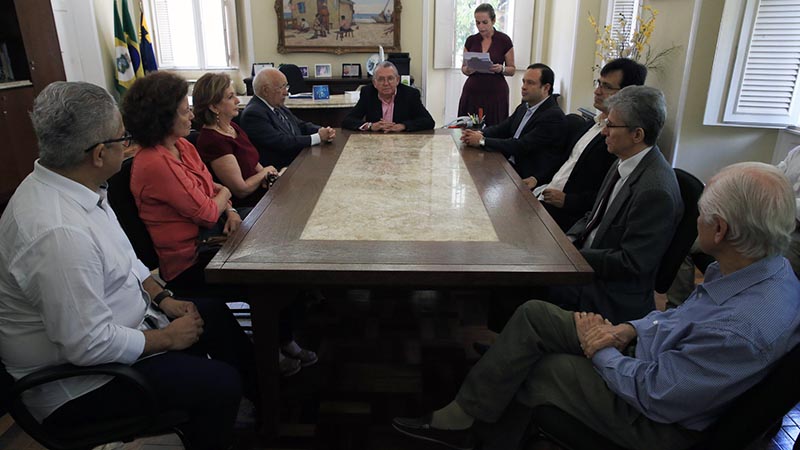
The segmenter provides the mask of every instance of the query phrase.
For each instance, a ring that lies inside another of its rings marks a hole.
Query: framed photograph
[[[302,74],[303,78],[307,78],[309,77],[308,66],[298,66]]]
[[[313,85],[313,100],[327,100],[330,98],[329,87],[328,85]]]
[[[315,78],[332,78],[331,66],[330,64],[315,64]]]
[[[276,0],[275,5],[278,23],[278,53],[307,52],[326,52],[338,54],[351,53],[373,53],[378,51],[378,46],[382,46],[386,52],[400,51],[400,20],[402,9],[401,0],[369,0],[347,1],[311,0]]]
[[[361,78],[361,65],[357,63],[346,63],[342,65],[342,77],[345,78],[351,77],[354,78]]]
[[[253,63],[252,65],[251,76],[255,77],[255,75],[259,73],[262,70],[266,68],[274,68],[274,63],[268,62],[264,63]]]

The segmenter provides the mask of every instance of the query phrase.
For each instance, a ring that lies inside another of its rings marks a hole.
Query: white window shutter
[[[154,18],[153,24],[157,33],[160,38],[155,41],[158,48],[159,59],[159,66],[167,66],[169,67],[174,65],[174,55],[172,45],[171,30],[169,18],[169,12],[167,0],[152,0],[153,9],[152,13]]]
[[[611,7],[609,8],[610,16],[606,23],[611,25],[611,37],[620,41],[630,42],[638,19],[637,14],[639,7],[640,0],[613,0]],[[619,56],[616,51],[609,55],[611,59],[615,58]],[[624,27],[621,19],[624,18]]]
[[[461,61],[456,62],[454,58],[454,51],[455,45],[463,45],[463,43],[455,43],[454,39],[455,35],[455,15],[456,7],[455,0],[435,0],[434,50],[434,69],[447,69],[461,67]]]
[[[749,0],[745,11],[739,43],[739,49],[732,75],[724,113],[724,122],[755,125],[778,126],[797,125],[800,120],[800,0]]]

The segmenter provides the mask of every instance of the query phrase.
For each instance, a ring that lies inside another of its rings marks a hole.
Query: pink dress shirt
[[[379,97],[382,104],[382,117],[383,121],[388,122],[393,122],[393,114],[396,95],[396,90],[395,93],[388,102]]]

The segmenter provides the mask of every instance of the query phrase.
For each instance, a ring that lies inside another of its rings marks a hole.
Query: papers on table
[[[489,53],[469,52],[464,52],[463,57],[464,62],[468,68],[475,70],[476,72],[487,73],[491,73],[489,69],[494,63],[491,61]]]

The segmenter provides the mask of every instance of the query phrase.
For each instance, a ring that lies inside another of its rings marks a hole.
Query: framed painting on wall
[[[377,51],[379,46],[383,46],[385,51],[400,51],[400,18],[402,9],[401,0],[276,0],[275,7],[278,20],[278,53],[307,52],[328,52],[337,54],[352,53],[372,53]]]

